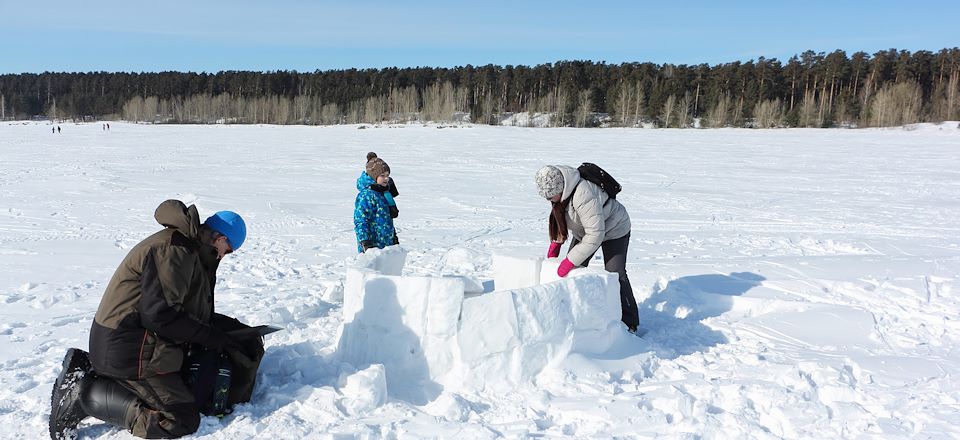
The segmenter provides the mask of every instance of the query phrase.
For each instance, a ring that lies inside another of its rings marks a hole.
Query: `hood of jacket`
[[[564,165],[552,165],[561,172],[564,181],[564,185],[561,197],[561,202],[571,197],[574,191],[581,179],[579,172],[576,168]]]
[[[361,172],[361,174],[358,178],[356,182],[356,186],[358,191],[362,191],[369,188],[371,184],[376,184],[376,181],[372,178],[365,172]]]
[[[188,207],[178,200],[168,200],[161,203],[157,208],[154,215],[157,222],[166,227],[175,229],[186,237],[196,240],[200,239],[199,233],[201,225],[198,212],[194,204]]]

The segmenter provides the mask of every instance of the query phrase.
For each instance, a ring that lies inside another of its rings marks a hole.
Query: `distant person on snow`
[[[611,197],[598,185],[581,178],[580,172],[576,168],[560,165],[547,165],[538,170],[535,177],[539,195],[552,203],[552,210],[547,224],[551,241],[547,254],[549,258],[558,257],[563,244],[571,233],[572,239],[567,255],[558,268],[558,275],[564,277],[575,267],[586,267],[598,249],[602,249],[605,271],[618,273],[623,322],[633,334],[639,325],[638,309],[626,271],[626,260],[631,228],[630,217],[624,206]]]
[[[53,386],[49,431],[54,439],[73,437],[78,424],[88,415],[128,430],[135,436],[146,438],[175,438],[194,433],[200,425],[200,414],[223,415],[235,403],[249,401],[264,348],[261,337],[249,337],[235,340],[227,333],[249,327],[237,320],[214,312],[214,287],[217,269],[222,258],[240,248],[246,237],[244,220],[232,211],[218,211],[201,224],[196,206],[186,206],[178,200],[166,200],[156,209],[154,217],[165,228],[145,239],[131,249],[110,280],[93,321],[89,340],[90,354],[73,347],[66,352],[61,373]]]
[[[358,246],[358,252],[362,253],[371,248],[384,248],[391,245],[399,244],[393,220],[398,212],[395,206],[389,203],[388,197],[392,198],[390,191],[390,168],[385,161],[374,154],[366,164],[365,170],[356,181],[358,192],[355,202],[355,208],[353,217]]]

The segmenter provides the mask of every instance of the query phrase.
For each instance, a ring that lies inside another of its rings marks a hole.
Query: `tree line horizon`
[[[44,117],[55,120],[121,120],[151,123],[187,123],[288,124],[315,125],[410,122],[467,122],[498,125],[518,114],[536,115],[545,126],[706,127],[871,127],[960,120],[960,48],[954,47],[933,52],[890,49],[870,54],[860,51],[848,56],[842,49],[830,53],[809,51],[791,57],[784,63],[775,58],[707,65],[565,61],[535,65],[429,67],[300,71],[222,71],[215,73],[173,72],[49,72],[0,75],[0,120]]]

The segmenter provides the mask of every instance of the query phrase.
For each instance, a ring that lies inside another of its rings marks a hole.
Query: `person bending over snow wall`
[[[135,436],[146,438],[174,438],[194,433],[199,427],[201,413],[219,416],[228,413],[232,404],[249,401],[264,348],[259,336],[235,340],[227,333],[249,327],[233,318],[214,313],[214,286],[218,265],[223,257],[241,247],[247,234],[243,218],[231,211],[218,211],[201,224],[195,206],[188,207],[178,200],[166,200],[155,210],[155,219],[165,228],[138,243],[122,261],[107,287],[93,321],[89,342],[90,354],[74,347],[68,350],[52,393],[50,424],[51,438],[72,438],[80,421],[89,415],[128,430]]]
[[[568,232],[573,237],[566,256],[558,268],[558,275],[564,278],[575,266],[586,266],[600,247],[603,251],[605,271],[618,273],[623,321],[631,332],[635,333],[639,322],[637,306],[625,268],[631,228],[630,217],[624,206],[598,185],[581,177],[579,169],[561,165],[547,165],[538,170],[535,177],[539,195],[551,203],[552,209],[548,222],[550,241],[547,258],[559,257],[561,246],[568,238]]]
[[[358,246],[358,253],[362,253],[368,249],[375,248],[382,248],[399,243],[391,213],[391,207],[385,194],[389,194],[390,176],[390,167],[381,158],[374,156],[366,163],[365,170],[356,181],[358,192],[355,202],[355,208],[353,217]]]

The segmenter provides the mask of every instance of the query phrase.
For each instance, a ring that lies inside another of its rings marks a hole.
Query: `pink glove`
[[[561,247],[561,243],[553,242],[551,242],[547,253],[547,257],[550,258],[554,258],[559,256],[560,251]]]
[[[558,268],[557,274],[561,277],[566,277],[568,274],[575,266],[568,258],[565,258],[560,264]]]

